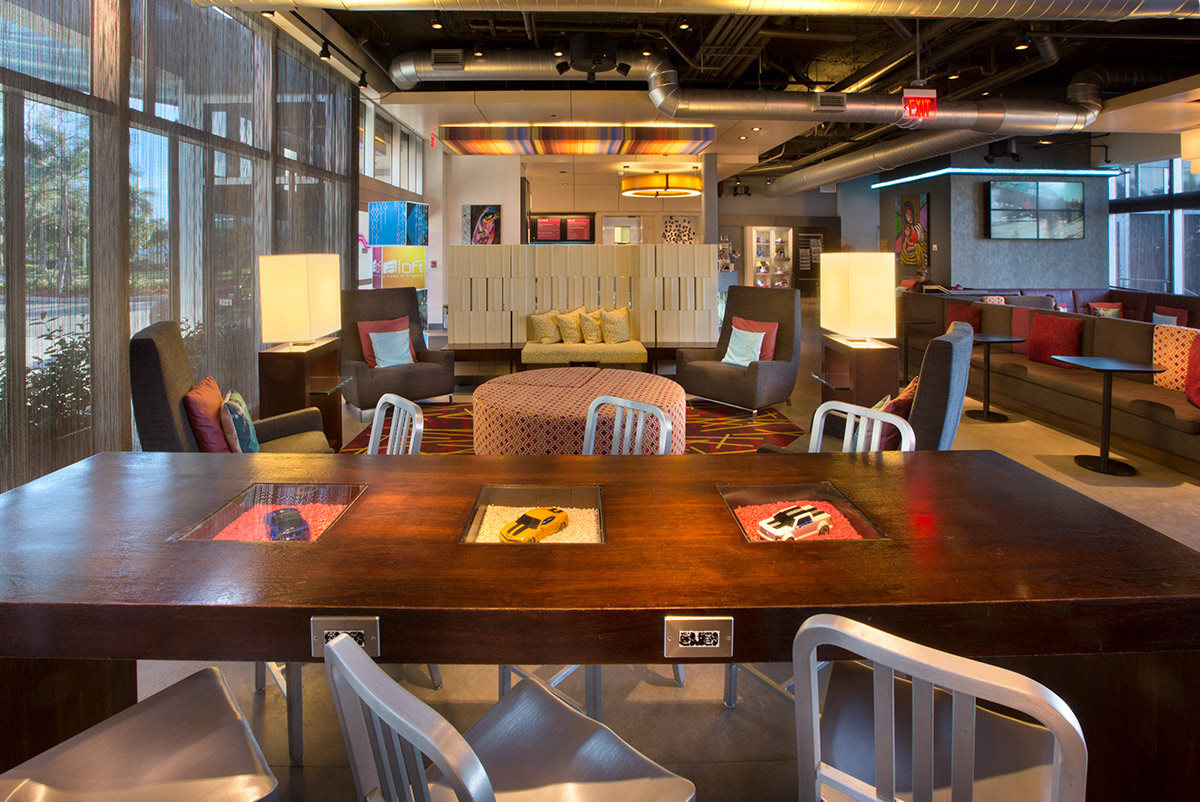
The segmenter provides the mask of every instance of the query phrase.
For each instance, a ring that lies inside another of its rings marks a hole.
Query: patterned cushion
[[[1185,394],[1187,399],[1192,405],[1200,407],[1200,338],[1195,338],[1189,350],[1188,363],[1185,381]]]
[[[557,315],[556,318],[561,337],[563,343],[579,343],[583,342],[583,336],[580,326],[579,319],[584,310],[582,306],[575,310]]]
[[[1114,317],[1118,318],[1123,317],[1123,302],[1092,302],[1087,305],[1090,314],[1097,316]]]
[[[222,428],[231,451],[235,453],[252,453],[260,451],[260,446],[247,404],[243,396],[235,390],[227,393],[220,413]]]
[[[601,325],[601,313],[599,309],[592,312],[580,314],[579,322],[584,342],[588,344],[596,344],[604,342]]]
[[[1198,331],[1194,329],[1175,326],[1156,325],[1154,329],[1152,361],[1163,366],[1167,369],[1155,375],[1153,380],[1155,385],[1182,392],[1186,390],[1186,380],[1190,349]]]
[[[608,344],[616,344],[628,342],[631,338],[629,310],[626,306],[611,310],[601,310],[601,323],[604,342]]]
[[[220,413],[224,403],[224,399],[214,378],[210,376],[197,383],[184,397],[184,405],[200,451],[230,453],[230,448],[221,424]]]
[[[630,340],[619,344],[603,344],[565,343],[545,344],[529,342],[522,348],[521,361],[525,364],[562,364],[574,362],[618,363],[625,364],[648,362],[648,354],[641,342]]]
[[[561,337],[557,322],[558,309],[552,309],[545,313],[531,315],[536,341],[544,343],[554,343],[561,342]]]
[[[1006,303],[1005,297],[1001,295],[985,295],[980,298],[981,303],[997,305],[1005,305]]]

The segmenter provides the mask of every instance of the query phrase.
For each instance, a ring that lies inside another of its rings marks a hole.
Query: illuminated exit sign
[[[916,89],[904,89],[902,95],[902,116],[906,119],[931,119],[936,117],[937,107],[936,90]]]

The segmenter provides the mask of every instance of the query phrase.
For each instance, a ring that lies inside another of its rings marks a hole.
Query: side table
[[[884,397],[897,394],[898,359],[900,351],[896,346],[873,339],[861,339],[828,334],[822,336],[822,371],[811,375],[822,384],[822,402],[834,400],[870,407]],[[838,436],[843,430],[841,419],[831,418],[825,428],[828,433]]]
[[[984,350],[983,377],[983,405],[982,410],[967,410],[964,414],[971,418],[988,422],[1006,422],[1010,419],[1004,414],[990,412],[990,353],[992,344],[1009,344],[1023,342],[1027,338],[1010,335],[974,333],[974,344],[983,344]]]
[[[312,406],[318,408],[322,416],[323,431],[335,451],[342,447],[341,405],[341,389],[353,378],[340,376],[340,337],[318,339],[310,344],[276,346],[259,352],[259,380],[260,414],[263,418]]]
[[[1090,356],[1065,356],[1053,355],[1052,359],[1066,364],[1102,372],[1103,378],[1102,414],[1099,456],[1091,455],[1078,455],[1073,458],[1077,464],[1089,470],[1110,475],[1125,476],[1137,475],[1138,471],[1135,467],[1117,459],[1110,459],[1109,454],[1112,396],[1112,377],[1114,372],[1149,373],[1160,373],[1167,369],[1160,365],[1132,362],[1113,358]]]

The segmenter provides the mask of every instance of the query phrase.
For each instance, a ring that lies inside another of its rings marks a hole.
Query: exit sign
[[[904,89],[902,96],[902,116],[906,119],[928,119],[935,118],[937,109],[936,90],[914,89]]]

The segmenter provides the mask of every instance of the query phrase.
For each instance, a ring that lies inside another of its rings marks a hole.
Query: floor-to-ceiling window
[[[126,344],[131,333],[157,320],[179,320],[196,378],[208,375],[253,400],[257,394],[256,352],[260,348],[256,267],[258,254],[315,251],[354,257],[350,202],[354,86],[259,15],[199,7],[188,0],[11,0],[0,3],[0,428],[0,490],[104,449],[130,446]]]
[[[1150,291],[1200,295],[1200,175],[1191,174],[1190,162],[1175,159],[1132,165],[1121,175],[1110,178],[1110,281],[1115,286]]]

